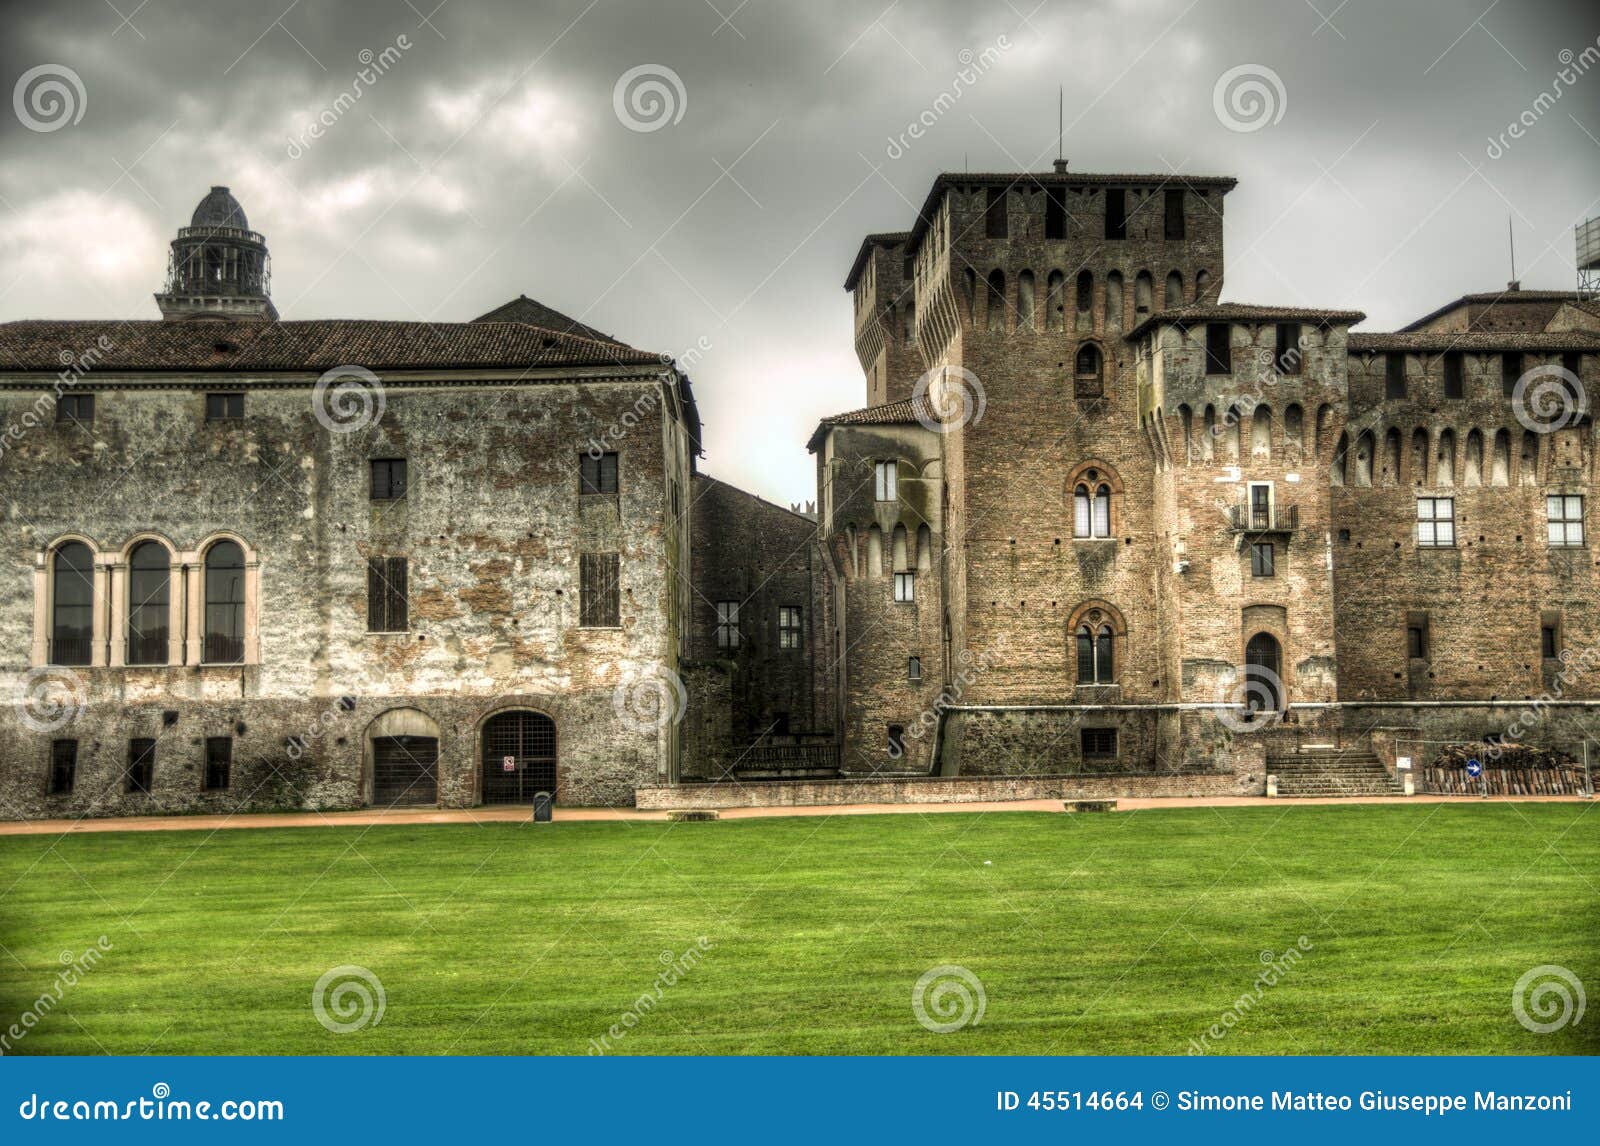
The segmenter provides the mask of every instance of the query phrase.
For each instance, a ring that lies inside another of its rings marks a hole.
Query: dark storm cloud
[[[842,279],[862,233],[905,228],[938,170],[1046,169],[1055,152],[1057,85],[1065,88],[1066,151],[1076,169],[1236,174],[1242,182],[1228,202],[1228,298],[1358,307],[1387,328],[1468,290],[1497,288],[1509,277],[1505,223],[1511,217],[1524,285],[1562,287],[1573,281],[1570,225],[1600,209],[1600,65],[1588,72],[1600,25],[1589,5],[1546,3],[1214,2],[776,3],[771,0],[569,1],[533,5],[496,0],[186,4],[160,0],[88,0],[5,7],[0,62],[7,93],[30,68],[67,67],[82,84],[82,102],[55,131],[30,131],[12,109],[0,117],[0,317],[152,316],[168,240],[212,182],[230,185],[273,248],[276,300],[284,315],[464,319],[524,291],[636,345],[677,354],[701,345],[693,370],[708,423],[709,470],[781,501],[807,496],[814,480],[802,443],[819,415],[865,402]],[[671,72],[616,112],[617,79],[644,64]],[[1213,89],[1234,68],[1245,88],[1218,113]]]

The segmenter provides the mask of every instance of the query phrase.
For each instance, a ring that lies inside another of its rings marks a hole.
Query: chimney
[[[1508,282],[1507,287],[1507,292],[1516,292],[1520,290],[1520,280],[1513,280]]]
[[[1053,166],[1055,174],[1064,174],[1067,172],[1068,162],[1066,158],[1060,158],[1053,161]]]

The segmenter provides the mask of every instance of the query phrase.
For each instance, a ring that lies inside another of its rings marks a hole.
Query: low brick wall
[[[636,805],[645,810],[812,806],[859,804],[919,804],[1066,799],[1258,795],[1264,791],[1263,777],[1221,772],[1187,773],[1164,772],[1040,777],[934,777],[690,784],[636,789]]]

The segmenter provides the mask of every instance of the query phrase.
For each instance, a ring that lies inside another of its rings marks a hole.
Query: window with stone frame
[[[1115,683],[1114,635],[1108,619],[1097,609],[1091,611],[1075,633],[1078,685],[1102,685]]]
[[[1419,498],[1417,502],[1417,544],[1421,547],[1455,547],[1456,541],[1454,498]]]
[[[1080,745],[1082,756],[1087,759],[1109,759],[1117,757],[1117,730],[1113,728],[1082,728],[1080,732]]]
[[[1262,578],[1269,578],[1275,576],[1275,548],[1273,543],[1267,542],[1256,542],[1251,544],[1251,572],[1253,577]]]
[[[1110,536],[1110,510],[1111,490],[1109,484],[1099,480],[1099,472],[1091,469],[1085,476],[1086,480],[1077,484],[1074,489],[1074,539],[1105,538]]]
[[[907,680],[913,683],[922,681],[922,665],[920,657],[913,656],[908,658],[907,665]]]

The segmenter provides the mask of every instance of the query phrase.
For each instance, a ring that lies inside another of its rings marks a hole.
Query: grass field
[[[10,1053],[585,1053],[605,1035],[612,1053],[1182,1053],[1216,1023],[1215,1053],[1597,1053],[1600,1013],[1547,1035],[1528,1032],[1512,1014],[1513,984],[1532,967],[1555,963],[1600,989],[1600,819],[1587,804],[1438,805],[1185,809],[1074,817],[1027,813],[764,819],[699,824],[583,823],[91,834],[0,838],[0,1026],[35,1015]],[[385,992],[382,1020],[347,1035],[326,1031],[310,1005],[319,976],[342,963],[369,968]],[[913,984],[942,963],[968,968],[985,996],[981,1021],[941,1035],[913,1016]],[[79,957],[104,934],[109,951],[49,1008],[34,1002],[57,981],[63,951]],[[1304,937],[1300,957],[1254,1000],[1258,980]],[[689,968],[654,996],[666,958]]]

